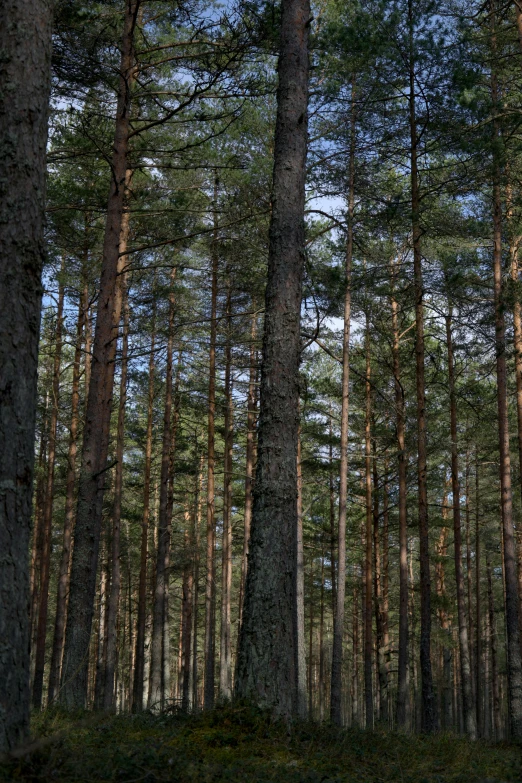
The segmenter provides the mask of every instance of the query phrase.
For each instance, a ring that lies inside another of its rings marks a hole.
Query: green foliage
[[[34,732],[39,739],[62,731],[61,738],[34,752],[21,761],[0,767],[0,780],[41,781],[175,781],[179,783],[217,783],[221,781],[305,783],[470,783],[520,780],[522,765],[520,749],[514,746],[472,743],[461,737],[447,734],[425,737],[378,731],[343,730],[324,724],[298,723],[291,727],[270,720],[269,715],[249,706],[224,707],[193,717],[175,713],[160,717],[149,714],[110,717],[99,715],[86,720],[50,710],[34,719]]]

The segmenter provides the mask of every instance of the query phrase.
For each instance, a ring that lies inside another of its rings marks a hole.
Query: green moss
[[[522,754],[519,746],[505,744],[496,745],[483,741],[471,743],[464,738],[448,734],[424,737],[382,731],[340,730],[328,725],[300,723],[289,729],[285,724],[271,721],[268,715],[250,707],[228,707],[195,716],[175,714],[160,716],[148,714],[116,716],[79,714],[71,715],[55,710],[35,716],[33,727],[34,738],[59,737],[21,760],[0,767],[0,781],[94,781],[202,783],[233,781],[240,783],[496,783],[522,782]]]

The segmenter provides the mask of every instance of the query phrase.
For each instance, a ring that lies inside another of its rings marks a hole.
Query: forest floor
[[[456,735],[415,736],[384,731],[340,730],[326,724],[301,723],[288,730],[285,725],[271,722],[267,715],[246,707],[224,707],[195,717],[176,714],[156,716],[150,714],[109,716],[105,715],[71,716],[55,711],[44,712],[34,719],[33,731],[34,743],[24,757],[0,766],[0,781],[117,781],[131,783],[232,783],[463,783],[501,783],[522,782],[522,747],[510,744],[494,744],[483,741],[472,743]]]

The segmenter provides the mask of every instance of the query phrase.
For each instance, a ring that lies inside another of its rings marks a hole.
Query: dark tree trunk
[[[216,175],[214,185],[214,230],[212,248],[211,309],[209,360],[208,422],[207,463],[207,511],[206,556],[205,615],[204,681],[204,709],[213,709],[215,694],[215,542],[216,535],[215,526],[215,406],[217,312],[218,278],[218,267],[219,263],[217,206],[219,182]]]
[[[373,680],[373,638],[372,615],[372,495],[371,412],[372,399],[371,392],[371,377],[369,319],[366,314],[366,349],[365,414],[365,505],[366,521],[364,538],[365,542],[365,556],[364,571],[365,575],[364,610],[364,679],[366,728],[372,729],[374,721]]]
[[[166,620],[168,563],[170,544],[172,506],[169,502],[169,490],[172,443],[172,389],[173,385],[172,376],[173,359],[175,296],[172,288],[169,297],[169,313],[166,368],[165,373],[165,396],[161,464],[157,554],[153,606],[153,623],[151,649],[151,687],[149,695],[149,707],[164,707],[165,690],[163,672],[164,629]],[[174,283],[176,268],[171,273],[171,287]]]
[[[0,572],[0,637],[3,641],[0,654],[0,753],[11,749],[26,740],[29,719],[29,553],[36,404],[36,381],[41,295],[41,274],[44,257],[43,228],[45,197],[45,162],[50,73],[52,2],[48,0],[6,0],[2,7],[0,77],[0,167],[0,392],[2,411],[0,423],[0,550],[2,561]]]
[[[457,407],[452,332],[452,304],[449,302],[449,311],[446,317],[446,330],[450,416],[451,454],[451,469],[454,539],[454,555],[459,634],[460,669],[464,726],[467,733],[471,739],[477,739],[477,724],[473,701],[472,678],[466,609],[462,563],[462,546],[460,500],[460,488],[457,431]],[[467,502],[470,496],[466,492]]]
[[[310,12],[308,0],[283,0],[282,7],[272,199],[261,384],[258,452],[249,560],[240,642],[236,695],[253,701],[272,710],[275,714],[289,718],[297,710],[296,588],[297,478],[296,469],[297,457],[301,298],[304,263],[304,214],[308,87],[308,35]]]
[[[89,387],[83,441],[74,544],[70,581],[68,615],[63,660],[60,702],[71,708],[85,706],[87,693],[87,673],[89,645],[93,615],[104,490],[107,464],[116,347],[121,308],[121,289],[119,285],[119,273],[124,268],[119,253],[124,204],[130,122],[130,95],[135,66],[133,40],[140,0],[126,0],[125,8],[115,132],[111,165],[112,171],[103,248],[102,267]]]
[[[219,688],[221,699],[230,700],[232,693],[231,629],[232,552],[232,528],[231,524],[232,506],[232,493],[233,421],[233,384],[232,380],[231,309],[231,289],[230,274],[228,271],[227,279],[226,324],[225,367],[225,377],[224,466],[223,506],[222,572],[221,615],[220,660],[220,683]]]
[[[428,508],[427,485],[427,442],[426,419],[424,322],[424,296],[421,245],[420,206],[418,163],[419,138],[417,129],[415,85],[415,66],[413,50],[414,25],[412,0],[408,1],[410,46],[409,69],[409,90],[411,187],[415,312],[416,321],[415,344],[416,368],[417,428],[417,448],[418,510],[420,557],[420,594],[421,616],[420,651],[421,686],[422,692],[421,729],[427,733],[438,729],[437,709],[433,685],[431,658],[431,586],[429,552]]]
[[[496,151],[493,162],[493,259],[496,369],[499,439],[502,524],[507,644],[507,670],[509,695],[510,729],[514,738],[522,739],[522,664],[520,643],[517,565],[514,531],[508,413],[508,403],[506,347],[505,307],[503,287],[501,173],[500,162]],[[493,144],[497,146],[500,135],[497,114],[500,99],[497,75],[493,69],[491,75],[491,96],[495,118],[493,124]],[[496,55],[495,1],[491,0],[492,54]]]
[[[151,470],[152,452],[155,361],[156,317],[156,299],[153,291],[153,303],[152,326],[148,373],[147,422],[145,440],[143,502],[143,509],[141,527],[140,562],[135,662],[133,689],[133,711],[137,712],[143,710],[145,679],[145,650],[147,599],[147,574],[149,543]]]
[[[129,311],[125,275],[121,279],[122,292],[123,326],[120,385],[116,443],[116,460],[114,486],[114,499],[112,521],[112,555],[111,578],[107,622],[107,643],[103,709],[109,711],[114,710],[116,698],[115,687],[115,678],[117,658],[117,623],[121,586],[120,540],[121,536],[121,514],[123,483],[123,469],[125,426],[125,417],[127,390]],[[125,220],[122,234],[121,247],[122,253],[126,249],[128,220]]]
[[[399,310],[398,303],[395,297],[396,265],[392,263],[391,276],[392,287],[391,302],[392,332],[392,353],[396,415],[396,429],[398,460],[398,504],[399,526],[399,638],[396,719],[398,728],[403,728],[407,725],[408,685],[409,632],[408,621],[408,551],[407,528],[407,460],[405,450],[405,408],[404,391],[401,381],[399,319],[398,314]]]
[[[355,198],[356,111],[355,104],[355,77],[352,77],[350,128],[349,174],[347,239],[345,257],[344,281],[345,287],[343,323],[342,378],[339,505],[337,586],[331,586],[335,593],[335,606],[332,655],[330,714],[333,724],[342,725],[342,652],[344,628],[346,579],[346,532],[348,453],[349,385],[350,331],[351,315],[351,285],[353,250],[353,222]],[[334,555],[332,551],[332,564]]]
[[[79,402],[81,363],[82,341],[86,311],[88,304],[84,296],[80,297],[77,325],[77,333],[73,366],[70,434],[67,465],[65,512],[62,553],[58,578],[57,595],[53,644],[49,678],[48,701],[49,705],[55,701],[58,695],[66,619],[70,561],[72,552],[72,539],[74,524],[74,507],[76,476],[77,448],[79,417]]]
[[[35,666],[32,695],[32,701],[34,709],[40,709],[42,704],[48,609],[53,511],[57,429],[60,400],[60,381],[63,317],[64,293],[63,281],[60,279],[56,323],[55,348],[54,356],[51,402],[51,412],[49,432],[47,477],[42,525],[42,542],[40,580],[40,587],[36,641]]]

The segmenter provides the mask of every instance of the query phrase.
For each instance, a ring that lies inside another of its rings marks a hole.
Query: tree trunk
[[[507,657],[510,722],[510,728],[513,738],[522,739],[522,664],[520,644],[517,566],[514,534],[508,413],[508,397],[507,382],[505,308],[502,277],[502,214],[501,191],[501,169],[496,150],[493,162],[493,258],[496,366],[500,463],[501,500],[503,539],[504,574],[506,605]],[[493,68],[491,75],[491,95],[494,115],[493,130],[493,144],[497,146],[500,135],[497,114],[500,99],[497,76]],[[492,28],[491,42],[492,54],[496,54],[495,4],[492,0],[491,24]]]
[[[190,514],[187,508],[185,518],[186,522],[185,539],[184,566],[182,588],[182,631],[181,636],[182,642],[181,646],[182,652],[181,674],[182,684],[181,692],[182,694],[182,710],[188,712],[190,704],[190,659],[192,624],[192,606],[193,574],[191,558],[192,541],[190,535]]]
[[[253,480],[255,464],[255,435],[257,400],[256,386],[257,374],[257,353],[255,344],[257,329],[257,316],[255,303],[253,300],[252,305],[253,313],[251,323],[249,381],[247,407],[246,469],[245,474],[245,498],[243,552],[241,566],[241,573],[239,607],[238,627],[241,627],[245,585],[248,562],[248,556],[252,511],[253,487]]]
[[[482,678],[482,617],[481,594],[480,572],[481,550],[480,530],[479,523],[480,519],[479,508],[479,467],[478,456],[476,453],[475,468],[475,581],[476,613],[476,661],[475,676],[476,710],[477,731],[479,736],[485,736],[484,725],[484,718],[483,699],[484,693],[483,682],[488,680]]]
[[[217,312],[218,276],[219,255],[218,246],[218,228],[217,207],[219,182],[216,174],[214,185],[214,230],[212,248],[211,312],[209,359],[208,426],[207,465],[207,512],[205,612],[204,684],[204,709],[213,709],[215,694],[215,541],[216,537],[215,524],[215,405]]]
[[[464,581],[462,566],[462,547],[460,501],[460,490],[457,430],[457,405],[455,385],[455,375],[452,332],[452,320],[453,308],[451,302],[448,302],[448,314],[446,318],[446,331],[450,417],[452,497],[453,511],[455,573],[459,632],[459,650],[463,713],[464,724],[466,733],[473,739],[477,739],[477,722],[473,701],[472,678],[470,655],[470,642],[468,635]],[[470,495],[466,492],[466,503]]]
[[[446,607],[445,569],[444,565],[447,557],[447,546],[448,528],[447,524],[448,512],[448,502],[447,487],[445,487],[442,511],[443,525],[437,545],[436,582],[436,589],[440,604],[438,615],[444,641],[442,643],[442,665],[441,722],[442,730],[451,730],[451,665],[452,661],[451,646],[451,628]]]
[[[297,641],[297,711],[299,718],[305,719],[307,714],[306,691],[306,668],[305,645],[304,572],[303,527],[303,497],[302,474],[302,456],[301,429],[299,424],[298,437],[297,468],[297,565],[296,585]]]
[[[45,164],[50,73],[52,2],[48,0],[8,0],[2,6],[0,80],[0,146],[2,158],[2,175],[0,185],[0,395],[3,403],[0,423],[0,549],[0,593],[2,600],[0,619],[0,702],[3,706],[0,716],[0,753],[10,750],[26,739],[29,727],[29,632],[29,550],[34,459],[34,438],[37,397],[36,381],[41,295],[41,275],[44,256],[43,227],[45,203]]]
[[[366,728],[372,729],[374,720],[373,685],[373,637],[372,614],[372,481],[371,426],[371,409],[372,405],[369,318],[367,313],[366,318],[366,334],[365,341],[366,365],[365,388],[365,493],[366,521],[364,537],[365,545],[365,554],[364,571],[365,575],[364,626],[364,668],[365,702]]]
[[[288,719],[297,710],[296,609],[297,459],[301,299],[304,262],[304,215],[308,88],[308,36],[310,13],[308,0],[283,0],[282,6],[273,179],[262,365],[258,452],[249,560],[240,642],[236,696],[249,699]]]
[[[168,568],[171,531],[172,504],[169,503],[169,490],[172,443],[173,439],[172,404],[172,387],[175,299],[173,287],[177,268],[173,268],[171,274],[171,288],[169,296],[169,309],[167,351],[165,374],[165,396],[161,464],[157,554],[153,604],[153,621],[151,651],[151,686],[149,694],[149,708],[159,706],[163,710],[165,697],[163,660],[164,642],[164,631],[166,619]]]
[[[398,676],[396,714],[397,728],[405,728],[407,723],[408,689],[409,630],[408,623],[408,555],[407,522],[407,460],[405,450],[405,408],[404,391],[401,380],[400,356],[399,351],[400,343],[398,314],[399,310],[398,303],[395,297],[396,265],[392,263],[390,272],[391,284],[392,350],[393,371],[395,394],[397,447],[398,455],[398,504],[399,526],[399,631]]]
[[[418,508],[420,559],[420,596],[421,614],[420,659],[422,696],[421,729],[428,733],[438,728],[437,708],[433,686],[431,659],[431,585],[429,555],[428,506],[427,487],[427,445],[426,422],[425,369],[423,285],[421,241],[419,178],[417,164],[419,141],[416,117],[415,81],[415,67],[413,49],[414,26],[413,19],[413,0],[408,1],[409,16],[410,53],[409,64],[409,90],[410,140],[412,230],[413,240],[414,283],[416,330],[415,338],[416,373],[417,423],[417,448]]]
[[[114,499],[112,519],[112,555],[111,578],[107,623],[107,645],[103,708],[107,711],[115,710],[115,677],[117,657],[117,621],[121,587],[120,540],[121,524],[121,513],[123,482],[123,468],[125,433],[125,416],[127,393],[128,348],[129,322],[130,318],[126,280],[123,274],[121,283],[122,291],[123,326],[120,385],[116,443],[116,457],[114,492]],[[120,252],[125,252],[127,248],[128,222],[128,211],[123,224]]]
[[[195,712],[199,709],[198,672],[198,630],[199,608],[199,579],[200,557],[200,536],[202,504],[201,505],[204,460],[201,454],[199,473],[196,482],[194,521],[195,530],[194,531],[195,552],[194,559],[194,599],[193,622],[194,623],[192,653],[193,658],[192,665],[192,685],[193,689],[192,700],[192,707]]]
[[[80,298],[77,325],[77,333],[73,366],[70,434],[67,464],[65,514],[62,553],[58,578],[56,611],[48,693],[48,703],[52,704],[58,696],[67,610],[67,602],[69,582],[69,573],[72,550],[72,539],[74,524],[74,507],[76,476],[77,448],[79,417],[79,400],[81,365],[82,341],[86,312],[88,304],[83,294]]]
[[[60,401],[60,383],[63,319],[64,291],[63,279],[60,279],[56,319],[55,346],[53,365],[51,418],[49,428],[47,476],[42,524],[42,546],[40,568],[40,585],[36,641],[35,666],[32,694],[32,704],[35,709],[40,709],[42,704],[47,628],[52,532],[57,426]],[[64,267],[64,261],[62,260],[62,274]]]
[[[339,517],[338,522],[338,553],[337,584],[335,588],[335,611],[333,623],[332,666],[331,677],[330,716],[333,724],[342,725],[342,647],[344,631],[346,576],[346,530],[347,500],[349,393],[350,326],[351,318],[351,286],[353,251],[353,222],[355,198],[356,111],[355,102],[355,78],[353,74],[351,88],[350,145],[348,169],[349,177],[347,223],[347,236],[345,258],[344,280],[345,288],[343,322],[341,424],[340,449]]]
[[[143,710],[145,673],[145,641],[147,598],[147,569],[148,561],[150,509],[150,493],[152,450],[153,430],[153,415],[155,368],[156,312],[156,302],[155,293],[153,289],[153,308],[151,328],[151,339],[148,372],[147,421],[145,441],[144,469],[143,505],[141,528],[140,563],[135,663],[133,690],[133,711],[137,712]]]
[[[70,581],[69,603],[62,672],[61,700],[66,707],[84,707],[86,702],[88,653],[93,614],[101,523],[110,429],[116,347],[121,308],[121,290],[119,276],[124,264],[119,254],[120,240],[123,216],[130,120],[130,95],[135,70],[133,40],[140,0],[126,0],[125,9],[115,132],[111,167],[112,171],[103,248],[102,267],[86,415],[84,430],[74,543]]]
[[[491,681],[492,703],[493,729],[493,739],[498,741],[501,737],[500,710],[500,697],[498,675],[498,666],[496,636],[496,626],[494,600],[492,586],[492,574],[490,558],[488,550],[486,550],[486,560],[488,595],[488,604],[489,648],[491,660]]]
[[[230,700],[232,693],[231,635],[231,599],[232,577],[232,529],[231,524],[232,502],[233,410],[232,358],[231,339],[231,289],[230,274],[227,270],[226,330],[225,363],[225,416],[223,510],[222,572],[221,628],[220,647],[220,695],[222,699]]]

